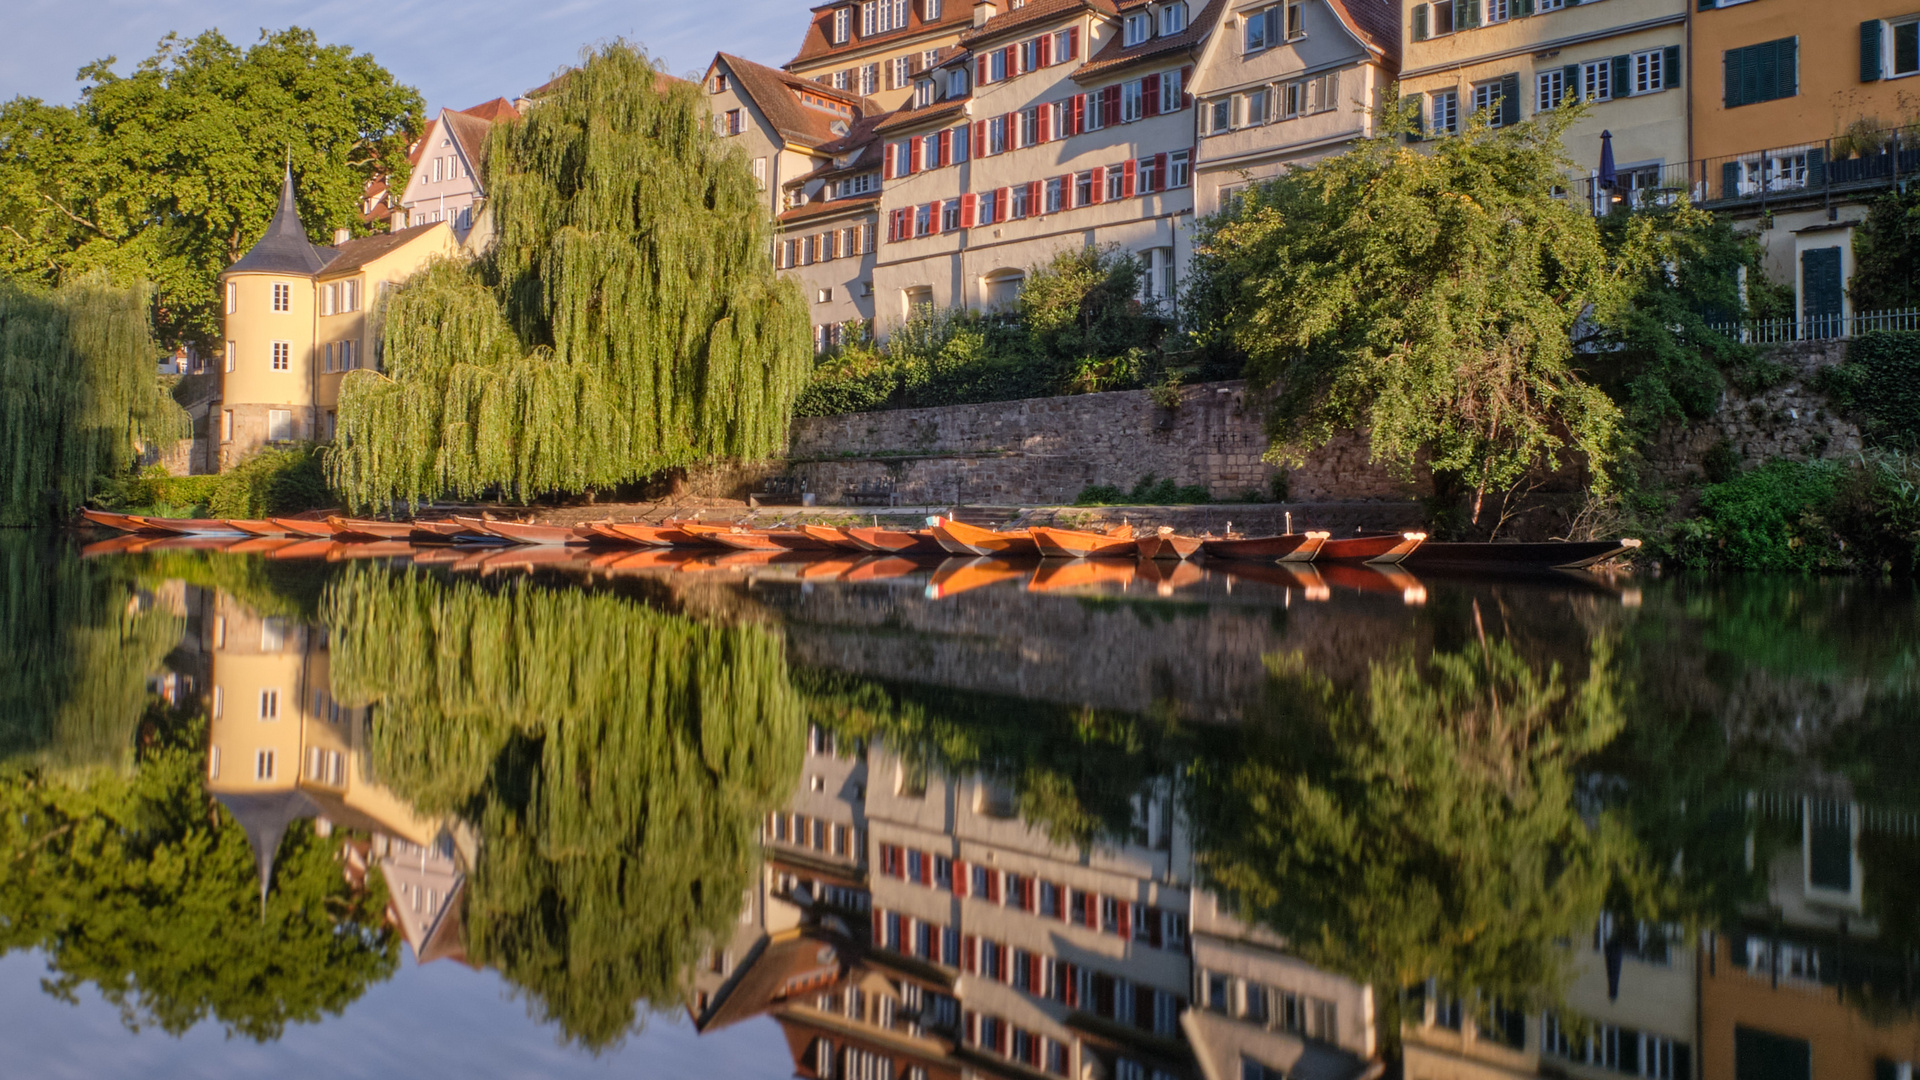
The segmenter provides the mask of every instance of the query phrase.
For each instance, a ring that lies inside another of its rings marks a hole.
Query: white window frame
[[[937,23],[942,18],[943,6],[942,0],[923,0],[923,7],[922,22],[927,23]]]
[[[861,68],[861,82],[860,91],[863,95],[870,96],[878,92],[879,86],[879,66],[877,62],[867,64]]]
[[[1183,188],[1191,184],[1191,150],[1179,150],[1168,154],[1168,169],[1167,188]]]
[[[237,288],[237,282],[230,280],[225,284],[225,314],[236,314],[238,305]]]
[[[1472,85],[1472,112],[1476,114],[1485,113],[1489,128],[1498,128],[1502,126],[1502,119],[1504,96],[1502,81],[1496,79]]]
[[[833,15],[832,32],[832,44],[841,45],[846,44],[850,33],[851,13],[851,8],[844,6],[837,9]]]
[[[1184,88],[1181,78],[1181,69],[1175,69],[1162,73],[1160,81],[1160,93],[1161,97],[1159,110],[1162,115],[1180,111],[1184,105]]]
[[[1665,49],[1652,49],[1631,54],[1630,68],[1633,81],[1632,94],[1636,95],[1659,92],[1666,89]]]
[[[966,74],[964,70],[956,68],[948,72],[947,89],[949,98],[957,98],[965,96],[967,91]]]
[[[256,750],[255,780],[263,782],[275,780],[275,750],[265,748]]]
[[[267,414],[268,420],[268,441],[291,441],[293,437],[293,422],[291,409],[269,409]],[[285,435],[275,435],[275,430],[285,430]],[[280,418],[284,418],[284,429],[280,423]]]
[[[278,688],[264,688],[260,690],[259,709],[259,719],[263,721],[277,721],[279,717],[278,712],[279,692]]]
[[[1205,103],[1205,114],[1208,132],[1212,134],[1226,133],[1232,129],[1232,103],[1230,97],[1223,97]]]
[[[1484,12],[1482,25],[1491,25],[1508,21],[1511,17],[1511,0],[1484,0]]]
[[[1915,33],[1920,35],[1920,15],[1911,15],[1882,20],[1881,46],[1882,50],[1881,77],[1883,81],[1920,75],[1920,62],[1912,70],[1898,71],[1895,66],[1897,51],[1896,35],[1898,30],[1905,27],[1916,27]],[[1916,49],[1916,59],[1920,61],[1920,49]]]
[[[904,55],[892,58],[889,62],[892,85],[895,89],[907,87],[911,80],[911,57]]]
[[[1152,18],[1149,14],[1142,12],[1128,15],[1123,22],[1123,47],[1132,47],[1150,40],[1152,36]]]
[[[1560,67],[1536,72],[1536,93],[1535,112],[1551,111],[1561,106],[1566,100],[1565,72]]]
[[[291,284],[275,281],[272,285],[272,310],[276,312],[289,312],[291,308]]]
[[[1244,105],[1241,111],[1246,127],[1265,125],[1273,117],[1272,103],[1272,87],[1263,86],[1248,91],[1243,95]]]
[[[1581,63],[1581,73],[1580,100],[1587,102],[1606,101],[1620,95],[1620,88],[1612,87],[1612,59],[1608,57]]]
[[[273,341],[271,345],[271,370],[278,371],[290,371],[291,365],[291,343],[286,341]]]
[[[1459,94],[1457,88],[1433,92],[1429,97],[1429,130],[1440,134],[1456,134],[1459,130]]]
[[[1134,122],[1144,117],[1144,93],[1143,80],[1132,80],[1122,84],[1120,96],[1121,123]]]
[[[1166,37],[1181,33],[1186,29],[1187,6],[1184,0],[1176,0],[1161,7],[1159,13],[1159,36]]]

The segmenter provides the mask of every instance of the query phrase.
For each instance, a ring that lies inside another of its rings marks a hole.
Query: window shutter
[[[1010,188],[1003,187],[995,191],[995,222],[1004,222],[1007,218],[1010,200]],[[991,891],[992,883],[990,878],[988,899],[992,899]]]
[[[1577,64],[1564,65],[1562,71],[1566,100],[1573,102],[1580,101],[1582,94],[1581,66]]]
[[[1409,111],[1409,125],[1405,138],[1410,143],[1424,140],[1425,102],[1425,95],[1416,93],[1406,95],[1406,100],[1412,103],[1412,107]]]
[[[1509,73],[1501,76],[1501,116],[1503,125],[1511,125],[1519,123],[1521,116],[1520,83],[1518,73]]]
[[[1808,167],[1807,172],[1807,183],[1809,187],[1820,187],[1825,185],[1824,172],[1824,147],[1814,147],[1807,150]]]
[[[1728,50],[1723,54],[1724,80],[1723,107],[1731,109],[1745,103],[1742,93],[1743,59],[1744,50]]]
[[[970,885],[967,864],[955,858],[952,865],[953,881],[953,892],[955,896],[963,897],[967,895]]]
[[[915,175],[926,167],[923,158],[923,141],[919,136],[909,140],[908,149],[908,175]]]
[[[1071,60],[1077,58],[1080,32],[1078,26],[1068,29],[1068,49],[1066,59]]]
[[[873,912],[873,938],[876,943],[884,941],[884,911],[876,907]]]
[[[1514,15],[1517,17],[1523,17],[1530,16],[1534,13],[1533,4],[1533,0],[1517,0],[1514,6]]]
[[[1697,10],[1702,11],[1713,10],[1716,6],[1716,0],[1698,0],[1697,6]]]
[[[986,85],[989,79],[988,57],[985,53],[976,57],[976,85]]]
[[[1677,46],[1668,46],[1663,51],[1662,74],[1662,89],[1677,88],[1683,86],[1681,48]]]
[[[948,165],[954,163],[953,145],[954,141],[954,132],[950,129],[940,131],[937,146],[938,146],[939,165]]]
[[[1631,95],[1633,86],[1632,59],[1627,55],[1620,55],[1611,58],[1611,84],[1612,96],[1616,99],[1626,98]]]
[[[1281,44],[1285,41],[1283,19],[1285,3],[1267,8],[1262,17],[1265,25],[1264,30],[1267,47],[1272,48]]]
[[[1123,165],[1122,196],[1130,198],[1136,194],[1137,186],[1137,162],[1130,158]]]
[[[1050,141],[1053,137],[1052,127],[1053,107],[1049,105],[1041,105],[1039,109],[1037,119],[1037,141],[1042,143]]]
[[[978,968],[977,955],[977,939],[971,935],[962,935],[961,957],[963,970],[970,973],[977,973]]]
[[[888,215],[888,228],[887,239],[889,243],[898,241],[898,223],[899,211],[890,211]]]
[[[1102,114],[1105,125],[1111,127],[1121,123],[1120,112],[1120,103],[1121,89],[1119,85],[1115,84],[1102,89],[1103,103]]]
[[[1092,203],[1096,204],[1103,203],[1105,196],[1106,172],[1105,166],[1098,166],[1093,169],[1092,198]]]
[[[1739,191],[1740,163],[1736,161],[1723,162],[1721,182],[1721,198],[1727,198],[1734,197]]]
[[[1037,66],[1042,68],[1051,66],[1052,60],[1052,34],[1043,34],[1037,40]]]
[[[1039,180],[1035,180],[1028,183],[1028,217],[1039,217],[1044,211],[1043,198],[1044,182]]]
[[[1005,55],[1005,69],[1010,78],[1021,73],[1017,66],[1018,62],[1018,51],[1015,46],[1009,45],[1002,50]]]
[[[1143,116],[1150,117],[1158,115],[1161,77],[1158,73],[1143,77],[1142,83]]]
[[[972,152],[975,157],[986,156],[990,151],[987,139],[985,121],[975,121],[972,125]]]
[[[961,227],[968,229],[975,227],[977,220],[977,196],[971,193],[961,195]]]
[[[1118,930],[1120,938],[1130,940],[1132,932],[1131,912],[1132,906],[1130,902],[1122,901],[1117,904],[1118,912]]]
[[[1481,20],[1480,0],[1456,0],[1456,25],[1463,28],[1470,28],[1479,27]]]
[[[1156,190],[1167,190],[1170,186],[1168,168],[1168,154],[1163,152],[1153,155],[1155,181],[1158,186]]]
[[[1085,93],[1073,95],[1071,109],[1070,134],[1082,134],[1085,129]]]
[[[943,217],[944,201],[936,200],[930,204],[928,235],[934,235],[940,233],[943,225]]]
[[[896,143],[884,143],[883,148],[883,179],[890,180],[895,179]]]
[[[1882,78],[1882,22],[1878,19],[1865,21],[1860,24],[1860,81],[1865,82],[1877,81]]]
[[[1412,10],[1412,27],[1411,35],[1414,41],[1425,41],[1429,35],[1429,5],[1423,3],[1415,6]]]
[[[1797,95],[1797,37],[1784,39],[1777,43],[1778,80],[1776,97],[1791,97]]]
[[[1181,105],[1183,109],[1190,107],[1192,103],[1192,96],[1189,88],[1191,83],[1193,67],[1189,65],[1180,69]]]

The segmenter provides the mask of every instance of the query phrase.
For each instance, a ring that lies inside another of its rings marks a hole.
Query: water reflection
[[[258,1041],[337,1013],[396,967],[397,950],[500,972],[548,1032],[593,1053],[645,1047],[647,1017],[682,1010],[705,1039],[724,1040],[749,1017],[778,1022],[800,1076],[1371,1077],[1393,1067],[1410,1076],[1899,1077],[1920,1054],[1913,995],[1920,898],[1913,596],[1852,582],[1466,581],[1280,568],[772,558],[661,558],[362,550],[327,562],[166,546],[85,558],[8,539],[5,614],[0,855],[24,870],[0,885],[0,942],[46,952],[55,994],[97,985],[133,1024],[180,1032],[207,1017]]]

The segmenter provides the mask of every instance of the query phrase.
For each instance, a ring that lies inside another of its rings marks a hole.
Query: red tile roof
[[[471,116],[490,122],[519,119],[521,115],[509,100],[502,96],[481,104],[458,111],[466,115]]]
[[[918,109],[903,108],[887,115],[874,126],[875,134],[882,134],[964,113],[967,99],[950,99]]]
[[[809,148],[819,148],[838,143],[852,134],[855,123],[865,116],[881,112],[871,101],[856,94],[831,88],[776,69],[721,52],[715,62],[724,62],[742,94],[754,104],[782,138]],[[806,104],[795,95],[803,93],[844,103],[849,111],[839,115]],[[845,130],[834,130],[835,122],[844,125]]]
[[[1399,7],[1395,0],[1328,0],[1330,7],[1364,44],[1380,52],[1397,73],[1400,63],[1400,34]]]
[[[844,213],[870,212],[876,209],[880,200],[880,192],[875,192],[871,194],[832,200],[810,202],[785,211],[776,218],[784,226],[818,218],[832,216]]]
[[[349,240],[333,249],[331,258],[316,272],[316,276],[329,276],[357,269],[421,237],[442,223],[433,223]]]
[[[962,35],[961,42],[969,46],[1004,34],[1016,32],[1053,19],[1085,10],[1111,15],[1117,12],[1112,0],[1032,0],[1023,6],[997,14],[980,26]]]
[[[1082,65],[1072,76],[1075,81],[1082,82],[1135,63],[1164,58],[1185,52],[1194,52],[1206,38],[1225,11],[1227,0],[1209,0],[1208,4],[1189,23],[1181,33],[1164,37],[1156,36],[1130,47],[1122,46],[1123,36],[1115,35]]]
[[[925,36],[938,36],[963,30],[971,23],[970,5],[964,0],[946,0],[940,20],[928,24],[920,18],[920,4],[910,2],[907,28],[863,38],[858,32],[859,4],[827,4],[813,9],[814,17],[809,24],[799,51],[786,67],[818,64],[838,54],[857,52],[877,43],[900,45]],[[829,38],[833,7],[851,6],[853,30],[845,44],[834,45]]]

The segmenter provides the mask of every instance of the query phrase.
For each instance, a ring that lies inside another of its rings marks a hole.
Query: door
[[[1802,251],[1802,281],[1803,317],[1807,325],[1806,337],[1827,338],[1840,336],[1843,295],[1841,247],[1826,247]]]

